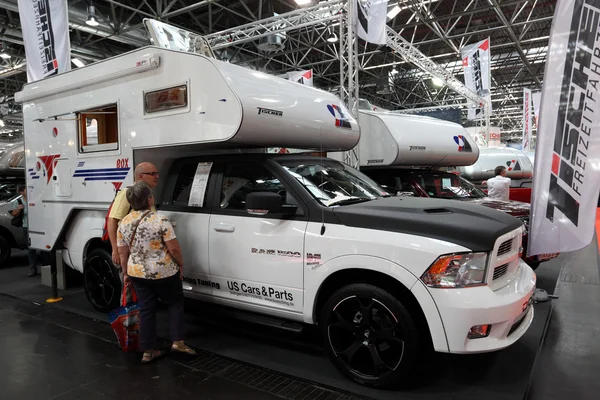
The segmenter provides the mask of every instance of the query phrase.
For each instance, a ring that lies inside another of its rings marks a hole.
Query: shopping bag
[[[121,300],[121,305],[111,312],[108,315],[111,326],[117,337],[121,349],[126,352],[133,352],[139,350],[139,337],[140,317],[139,306],[137,302],[137,296],[131,283],[124,284]]]

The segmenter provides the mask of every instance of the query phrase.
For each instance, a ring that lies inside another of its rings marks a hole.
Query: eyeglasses
[[[159,176],[159,172],[155,172],[157,171],[153,172],[145,172],[140,174],[145,175],[150,175],[154,177],[155,177]]]

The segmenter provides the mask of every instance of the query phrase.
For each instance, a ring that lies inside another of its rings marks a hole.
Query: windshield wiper
[[[351,197],[342,199],[339,200],[331,203],[326,206],[330,207],[332,206],[341,205],[354,204],[373,200],[374,199],[355,197]]]

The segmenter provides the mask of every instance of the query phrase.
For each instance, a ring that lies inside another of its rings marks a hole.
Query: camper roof
[[[126,134],[128,142],[134,149],[160,146],[201,144],[205,147],[240,148],[282,147],[328,151],[346,151],[356,146],[360,133],[357,123],[338,97],[327,92],[201,55],[149,46],[49,78],[28,84],[14,98],[24,104],[25,130],[30,122],[57,119],[74,120],[73,114],[109,104],[118,105],[119,131]],[[131,131],[145,134],[130,135]]]
[[[440,167],[470,165],[476,162],[479,155],[479,148],[471,138],[465,129],[459,124],[430,117],[400,114],[389,112],[378,112],[361,110],[359,117],[361,128],[360,157],[361,166],[413,166]]]
[[[474,181],[489,179],[493,177],[496,166],[506,166],[507,170],[507,176],[512,179],[518,180],[525,179],[531,179],[533,174],[533,166],[531,161],[527,154],[517,149],[507,147],[505,148],[482,148],[477,162],[469,166],[459,167],[458,170],[463,177],[469,180]]]

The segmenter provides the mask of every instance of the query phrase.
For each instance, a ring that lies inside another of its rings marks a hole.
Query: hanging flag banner
[[[492,113],[491,102],[491,84],[490,61],[490,38],[471,45],[463,47],[461,51],[462,62],[464,70],[465,86],[480,96],[486,98],[489,104],[489,112]],[[472,120],[481,118],[483,114],[483,108],[481,105],[469,100],[468,102],[469,106],[467,119]]]
[[[27,71],[28,83],[71,70],[70,44],[68,18],[67,0],[18,0],[18,8],[27,62]]]
[[[313,74],[312,70],[306,70],[304,71],[299,71],[289,72],[288,75],[287,79],[294,82],[302,84],[308,86],[313,87]]]
[[[522,150],[526,152],[531,151],[532,125],[532,116],[531,112],[532,104],[531,89],[523,88],[523,129]]]
[[[354,0],[354,24],[358,37],[370,43],[383,45],[387,43],[386,25],[387,21],[388,4],[388,0]]]
[[[535,125],[537,128],[538,124],[539,115],[541,104],[541,91],[537,91],[539,92],[533,92],[532,94],[532,98],[534,113]]]
[[[536,147],[532,199],[532,213],[529,238],[528,255],[535,255],[578,250],[588,245],[592,240],[595,229],[595,217],[600,187],[600,0],[558,0],[551,31],[542,92],[543,103],[540,116]]]

